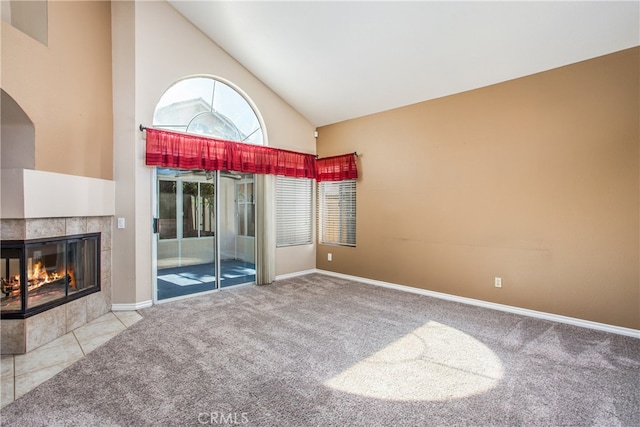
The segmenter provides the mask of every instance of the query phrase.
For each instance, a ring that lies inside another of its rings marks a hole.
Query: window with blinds
[[[311,179],[276,176],[276,227],[277,231],[276,242],[276,247],[310,244],[312,243],[312,202],[313,182]]]
[[[343,181],[323,181],[319,183],[318,198],[319,239],[321,244],[332,244],[348,246],[355,246],[356,242],[356,180],[345,180]]]

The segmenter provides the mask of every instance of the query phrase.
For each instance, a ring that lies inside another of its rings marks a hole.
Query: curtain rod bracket
[[[139,130],[142,131],[143,131],[147,129],[148,128],[142,125],[141,123],[139,126]]]

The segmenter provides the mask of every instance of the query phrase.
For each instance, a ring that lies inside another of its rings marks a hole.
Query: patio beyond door
[[[169,169],[159,169],[157,175],[157,216],[154,221],[157,249],[157,275],[156,300],[163,300],[216,290],[226,286],[255,282],[255,212],[253,175],[228,172],[204,171],[188,171]]]

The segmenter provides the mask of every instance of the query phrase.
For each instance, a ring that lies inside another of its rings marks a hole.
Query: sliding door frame
[[[215,232],[213,238],[214,251],[213,262],[215,270],[215,281],[213,289],[169,298],[158,299],[158,257],[159,233],[153,229],[151,246],[152,290],[152,298],[153,304],[165,303],[195,296],[213,293],[221,290],[222,264],[222,244],[221,233],[222,229],[221,200],[221,171],[212,171],[214,183],[214,212]],[[183,183],[188,182],[178,177],[174,179],[169,178],[165,180],[176,182],[176,237],[179,257],[182,253],[181,246],[184,238],[183,233],[184,210],[182,192]],[[158,173],[158,168],[154,167],[152,172],[151,189],[151,201],[153,208],[151,222],[159,217],[160,200],[159,193],[159,183],[163,179]],[[253,242],[254,265],[257,271],[257,231],[258,223],[257,218],[258,212],[255,206],[256,190],[254,173],[253,190],[254,199],[253,203],[254,215],[253,219],[256,230]],[[238,200],[234,195],[235,231],[236,247],[238,236]],[[257,273],[255,281],[234,285],[233,287],[257,283]],[[238,191],[234,183],[234,194]],[[200,212],[198,212],[198,223],[200,220]]]

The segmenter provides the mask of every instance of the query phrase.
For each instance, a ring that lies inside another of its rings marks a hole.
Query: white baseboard
[[[322,272],[316,269],[309,269],[311,270],[307,270],[296,272],[279,275],[276,276],[275,280],[283,280],[296,277],[310,274],[318,272]]]
[[[312,272],[358,282],[432,297],[506,312],[572,325],[607,332],[628,336],[640,339],[640,330],[606,324],[575,318],[549,313],[500,304],[443,293],[426,290],[418,288],[349,275],[323,270],[317,269]],[[306,274],[310,272],[300,272]]]
[[[137,303],[114,304],[112,304],[111,309],[113,311],[133,311],[150,307],[154,304],[151,300],[147,300],[149,301],[145,301]]]

